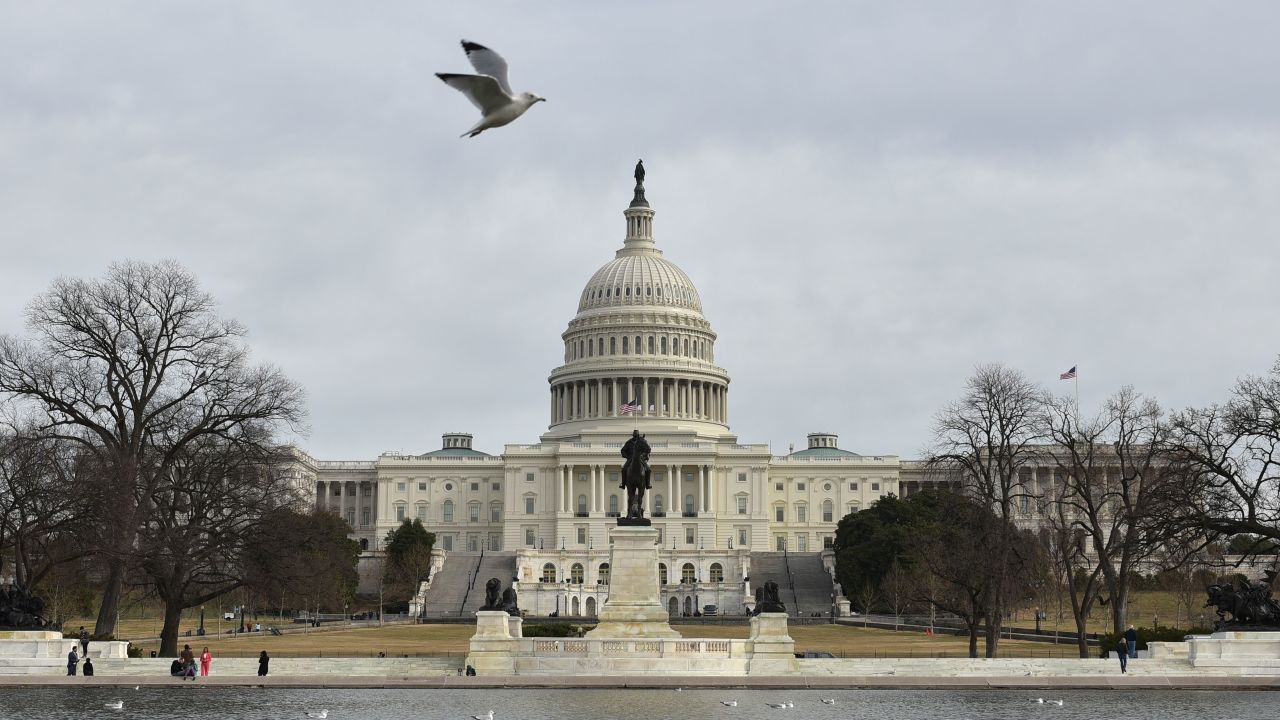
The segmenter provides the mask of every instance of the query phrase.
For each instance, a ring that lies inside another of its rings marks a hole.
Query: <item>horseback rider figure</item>
[[[637,429],[633,431],[632,437],[622,447],[621,454],[626,460],[623,465],[622,472],[622,483],[619,488],[626,489],[626,481],[632,463],[638,461],[644,477],[644,489],[651,489],[651,469],[648,462],[651,451],[651,447]]]

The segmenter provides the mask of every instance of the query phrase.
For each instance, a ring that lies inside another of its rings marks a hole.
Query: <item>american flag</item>
[[[1078,367],[1074,366],[1066,372],[1060,374],[1060,380],[1074,379],[1077,375],[1077,368]]]
[[[619,406],[618,410],[620,415],[628,415],[633,413],[640,409],[640,406],[638,398],[627,402],[625,402]]]

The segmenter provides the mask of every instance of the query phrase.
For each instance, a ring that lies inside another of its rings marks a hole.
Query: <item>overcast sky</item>
[[[371,459],[381,451],[428,452],[448,429],[474,432],[479,450],[535,440],[548,424],[547,373],[562,360],[561,337],[586,282],[621,244],[634,160],[644,158],[658,246],[694,280],[718,338],[717,361],[731,373],[731,427],[744,442],[768,442],[778,454],[813,430],[840,432],[841,446],[861,453],[919,456],[937,408],[957,396],[975,364],[998,360],[1064,393],[1058,374],[1077,364],[1084,409],[1128,383],[1172,408],[1221,400],[1238,376],[1267,371],[1280,351],[1280,47],[1278,2],[906,2],[708,3],[12,2],[0,0],[0,333],[23,333],[22,307],[58,275],[100,277],[112,261],[175,259],[195,272],[226,313],[246,324],[255,358],[280,365],[309,391],[309,452],[323,459]],[[512,85],[548,98],[511,126],[459,140],[478,117],[472,107],[431,73],[470,71],[457,40],[486,43],[509,59]]]

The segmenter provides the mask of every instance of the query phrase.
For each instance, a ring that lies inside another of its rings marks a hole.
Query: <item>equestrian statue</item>
[[[632,436],[622,447],[621,454],[626,459],[623,465],[621,487],[627,490],[627,511],[625,518],[619,517],[618,525],[649,525],[650,521],[644,517],[644,499],[645,491],[650,488],[651,472],[649,461],[651,447],[637,429],[633,430]]]

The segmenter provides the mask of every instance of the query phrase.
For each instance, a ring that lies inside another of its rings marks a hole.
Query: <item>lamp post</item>
[[[201,637],[205,635],[205,610],[204,605],[200,605],[200,624],[198,633]]]

